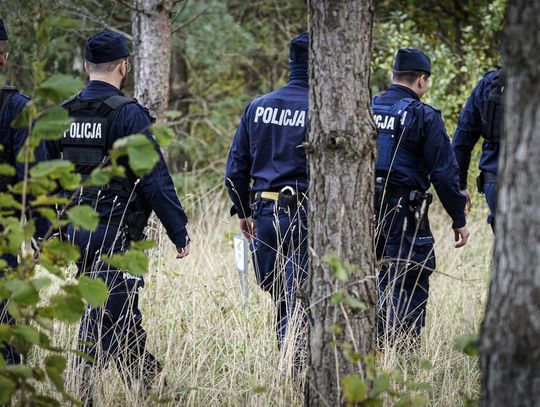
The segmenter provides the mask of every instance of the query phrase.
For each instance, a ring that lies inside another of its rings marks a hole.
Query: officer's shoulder
[[[154,119],[150,112],[149,108],[142,104],[135,98],[123,97],[126,99],[121,103],[123,104],[122,109],[126,114],[131,115],[135,115],[142,114],[146,116],[150,119]]]
[[[417,106],[425,112],[423,113],[429,114],[427,115],[441,116],[441,110],[438,109],[424,102],[420,101],[419,100]]]
[[[423,120],[426,122],[430,121],[438,123],[443,123],[443,120],[441,110],[438,109],[426,103],[419,101],[418,108],[422,110],[423,114]]]

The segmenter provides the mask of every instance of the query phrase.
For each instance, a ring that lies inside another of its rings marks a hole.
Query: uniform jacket
[[[188,236],[186,228],[187,218],[178,198],[173,182],[161,151],[149,129],[152,122],[148,109],[137,103],[129,103],[121,108],[112,121],[109,128],[108,146],[109,150],[117,139],[138,133],[144,133],[156,146],[156,151],[159,155],[159,160],[151,172],[142,177],[138,186],[138,190],[163,224],[171,241],[178,247],[184,247],[188,242]],[[114,94],[123,95],[119,89],[107,83],[99,81],[90,81],[80,95],[81,99],[100,99]],[[106,195],[100,201],[97,207],[97,211],[102,219],[106,219],[110,216],[115,217],[121,216],[125,209],[126,201],[121,199],[113,204],[112,197]],[[53,159],[62,157],[57,142],[47,142],[46,147],[48,158]]]
[[[305,152],[302,144],[305,140],[308,118],[308,81],[293,78],[286,86],[255,99],[246,107],[231,145],[227,162],[225,183],[230,197],[240,218],[250,216],[249,200],[250,188],[253,192],[264,191],[278,191],[285,186],[290,186],[300,191],[306,191],[308,186],[307,161]]]
[[[421,102],[415,92],[408,87],[392,84],[384,93],[374,99],[374,104],[391,105],[405,98],[412,98],[418,101],[410,105],[407,112],[402,139],[397,150],[395,163],[389,177],[389,185],[395,187],[421,190],[426,192],[433,183],[433,185],[445,209],[453,221],[452,228],[461,228],[466,224],[464,210],[466,199],[459,191],[459,174],[458,167],[443,120],[439,111]],[[414,165],[404,165],[411,160]],[[386,178],[387,174],[377,174]]]
[[[466,189],[468,174],[472,151],[482,134],[482,127],[481,114],[485,99],[488,95],[492,81],[495,76],[496,71],[491,71],[486,74],[478,83],[469,97],[460,115],[457,127],[452,142],[455,153],[460,170],[460,185],[461,189]],[[497,174],[499,149],[499,143],[490,143],[484,139],[482,146],[482,152],[479,167],[481,171]]]

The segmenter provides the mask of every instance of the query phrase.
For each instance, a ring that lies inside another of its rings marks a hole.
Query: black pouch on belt
[[[417,190],[410,191],[409,197],[410,209],[414,214],[415,223],[415,227],[419,232],[423,232],[427,230],[429,225],[428,220],[428,215],[429,207],[432,202],[433,197],[430,192],[421,192]]]
[[[483,194],[484,192],[484,187],[485,181],[484,172],[480,172],[480,173],[476,180],[477,189],[479,193]]]
[[[291,186],[286,186],[279,191],[278,198],[278,206],[283,209],[288,210],[295,210],[298,206],[298,197],[295,190]]]

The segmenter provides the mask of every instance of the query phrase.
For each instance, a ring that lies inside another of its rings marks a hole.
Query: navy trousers
[[[434,251],[434,240],[427,221],[423,230],[419,230],[415,223],[414,211],[410,209],[406,198],[388,198],[381,208],[377,208],[377,258],[379,265],[378,282],[378,311],[379,317],[378,332],[380,341],[393,341],[398,335],[409,335],[414,338],[419,337],[422,328],[425,324],[425,315],[429,292],[429,278],[436,266]]]
[[[271,294],[276,307],[276,325],[278,344],[281,348],[285,339],[288,323],[294,313],[298,313],[300,324],[304,324],[304,315],[300,308],[296,297],[298,289],[303,283],[307,276],[307,216],[306,209],[302,206],[294,210],[286,210],[278,207],[273,200],[258,200],[252,204],[253,217],[256,227],[256,238],[252,244],[253,260],[257,281],[263,290]]]
[[[161,370],[159,363],[153,355],[146,351],[146,333],[142,326],[142,317],[138,304],[138,290],[145,285],[142,277],[135,277],[120,270],[112,269],[100,260],[101,255],[124,251],[127,247],[127,243],[123,238],[123,234],[115,225],[100,225],[95,232],[78,231],[68,228],[68,233],[72,242],[80,247],[81,257],[77,265],[79,272],[104,281],[109,289],[109,297],[103,308],[88,307],[81,321],[79,331],[79,350],[90,356],[94,361],[78,360],[87,371],[91,368],[104,368],[112,358],[124,380],[129,386],[136,380],[142,380],[146,387]],[[87,381],[91,381],[91,377],[86,377]]]
[[[0,353],[8,364],[19,364],[21,360],[20,354],[13,347],[6,343],[0,343]],[[0,301],[0,324],[15,325],[15,320],[9,313],[7,308],[8,302],[6,301]],[[16,256],[9,254],[3,254],[2,259],[6,261],[8,265],[11,269],[17,269],[18,263]],[[5,272],[0,271],[0,278],[2,278]]]
[[[497,201],[497,186],[496,182],[486,182],[484,185],[484,192],[486,201],[488,205],[490,211],[490,215],[488,217],[487,221],[491,226],[494,233],[495,231],[495,216]]]

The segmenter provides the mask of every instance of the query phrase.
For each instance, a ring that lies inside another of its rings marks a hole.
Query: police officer
[[[440,112],[420,101],[428,89],[431,72],[431,60],[421,51],[414,48],[398,49],[393,68],[392,83],[385,92],[373,99],[372,108],[378,131],[378,154],[376,164],[376,186],[377,254],[381,267],[378,277],[379,311],[379,338],[382,343],[395,340],[399,335],[406,335],[415,342],[424,326],[429,287],[429,277],[435,268],[434,239],[429,225],[428,210],[432,198],[428,190],[432,183],[446,211],[451,218],[457,247],[465,246],[468,239],[464,209],[466,198],[460,193],[458,168]]]
[[[496,188],[498,161],[503,118],[502,99],[504,89],[502,67],[486,74],[478,83],[469,97],[460,115],[458,123],[452,142],[453,147],[460,170],[460,188],[467,197],[467,209],[469,210],[471,206],[470,196],[467,190],[467,180],[472,151],[479,139],[483,135],[482,150],[479,166],[480,174],[477,180],[477,187],[479,192],[484,194],[490,211],[487,221],[495,232]]]
[[[227,162],[225,183],[234,206],[231,213],[238,213],[240,229],[245,238],[251,241],[256,278],[262,289],[270,293],[275,300],[278,344],[283,345],[288,322],[294,313],[299,311],[295,297],[298,286],[305,280],[307,263],[306,249],[307,245],[306,192],[308,185],[306,155],[301,143],[305,142],[308,106],[308,56],[309,38],[308,33],[302,33],[289,43],[290,80],[286,86],[253,100],[246,108],[230,148]],[[298,327],[303,325],[300,316]]]
[[[109,32],[101,32],[86,40],[84,69],[91,78],[85,89],[79,94],[63,104],[75,121],[59,141],[46,145],[50,158],[62,158],[72,161],[83,178],[89,175],[93,169],[105,165],[108,151],[116,140],[137,133],[144,133],[155,145],[159,160],[151,172],[140,179],[128,170],[128,179],[114,179],[106,186],[83,190],[77,202],[94,206],[100,217],[100,224],[95,232],[75,230],[68,226],[68,235],[81,250],[81,259],[78,263],[79,273],[88,273],[106,282],[111,294],[103,308],[89,308],[82,319],[79,332],[80,350],[90,355],[95,361],[95,367],[104,367],[112,357],[127,384],[133,384],[135,380],[141,380],[147,389],[161,368],[154,356],[146,350],[146,333],[141,325],[142,316],[138,306],[138,288],[144,285],[143,277],[135,277],[121,270],[112,269],[100,261],[101,254],[110,254],[123,251],[129,247],[130,241],[142,238],[142,230],[152,209],[163,224],[170,239],[177,248],[177,259],[189,255],[189,237],[186,229],[187,219],[179,200],[172,180],[162,154],[149,128],[153,121],[148,110],[134,99],[125,97],[120,90],[130,70],[128,45],[122,35]],[[89,362],[83,362],[85,386],[91,385],[93,368]],[[87,387],[83,397],[87,405],[92,403],[91,388]]]
[[[24,165],[16,162],[16,158],[24,143],[27,135],[27,128],[12,128],[11,124],[23,109],[29,101],[28,97],[22,94],[14,87],[8,86],[4,86],[0,92],[0,141],[2,145],[2,151],[0,151],[0,162],[8,164],[16,168],[16,176],[12,178],[6,176],[0,177],[0,192],[6,192],[9,185],[16,183],[24,178]],[[3,68],[7,63],[9,57],[8,46],[8,36],[4,21],[0,18],[0,68]],[[5,344],[5,346],[0,347],[1,354],[8,363],[20,363],[20,356],[15,349]],[[4,301],[0,306],[0,323],[13,324],[14,320],[7,310],[7,305]],[[16,256],[9,254],[4,254],[2,257],[11,269],[15,269],[18,265]],[[0,278],[5,273],[0,270]]]

